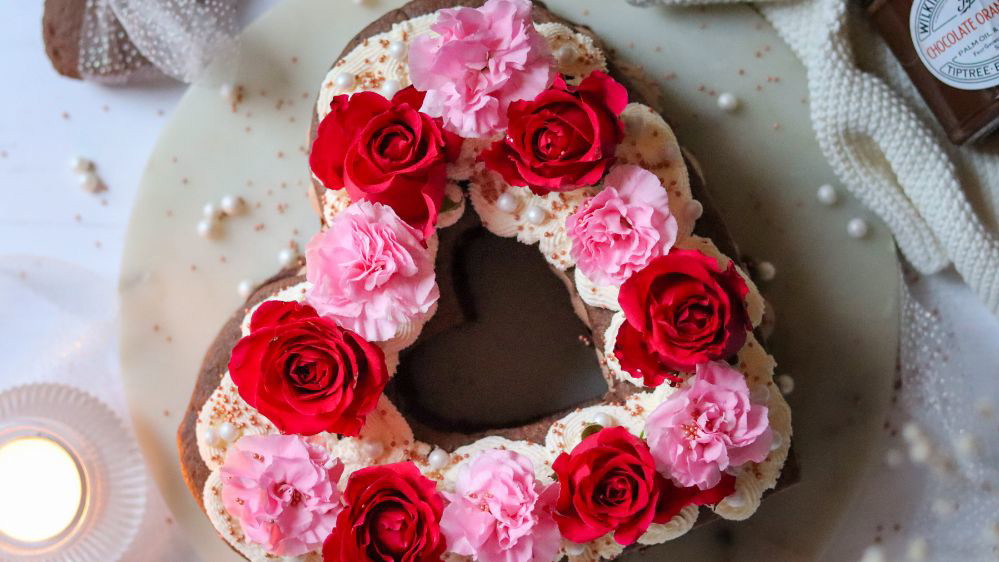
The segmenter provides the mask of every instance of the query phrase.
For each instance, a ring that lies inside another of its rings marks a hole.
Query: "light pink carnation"
[[[260,545],[269,553],[279,556],[298,556],[320,548],[334,527],[337,516],[342,508],[337,484],[344,467],[338,459],[331,459],[320,449],[310,445],[300,436],[262,435],[243,437],[229,449],[221,473],[223,504],[228,513],[239,521],[242,531],[249,540]]]
[[[435,278],[433,258],[422,244],[420,233],[400,219],[390,206],[359,200],[348,207],[333,220],[328,229],[315,235],[306,247],[307,279],[312,285],[306,299],[320,314],[331,318],[343,327],[357,333],[369,341],[385,341],[395,336],[399,327],[419,315],[427,312],[438,299],[439,291]]]
[[[410,76],[415,88],[427,92],[421,111],[433,117],[442,117],[446,128],[468,139],[490,136],[504,129],[507,123],[507,108],[512,101],[533,99],[551,83],[554,75],[551,56],[545,40],[534,28],[531,17],[531,2],[527,0],[489,0],[480,8],[459,7],[440,11],[436,22],[431,28],[438,36],[422,35],[414,40],[409,51]]]
[[[659,472],[681,486],[708,489],[718,484],[724,470],[748,462],[761,462],[768,456],[773,439],[768,418],[768,409],[764,404],[752,399],[743,374],[724,362],[708,362],[697,366],[696,375],[655,409],[646,422],[647,439]]]
[[[653,259],[669,252],[677,238],[677,222],[670,212],[667,192],[653,173],[634,165],[620,165],[613,168],[605,178],[603,190],[585,202],[581,208],[567,219],[566,228],[572,240],[571,254],[581,272],[597,284],[619,286],[635,272],[642,269]]]
[[[481,562],[549,562],[555,559],[561,543],[559,531],[551,513],[559,491],[556,485],[544,487],[537,481],[530,459],[512,451],[494,449],[483,452],[460,469],[454,494],[445,494],[450,502],[445,509],[440,524],[451,552],[472,557]]]

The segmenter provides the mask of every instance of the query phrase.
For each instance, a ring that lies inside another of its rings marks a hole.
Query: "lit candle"
[[[57,536],[75,522],[80,514],[83,495],[83,482],[78,463],[66,448],[51,439],[40,437],[20,437],[0,445],[0,534],[23,543],[38,543]]]

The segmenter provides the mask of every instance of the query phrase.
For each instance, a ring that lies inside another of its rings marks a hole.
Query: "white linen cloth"
[[[88,270],[55,259],[32,256],[0,256],[0,341],[4,342],[0,373],[0,392],[22,384],[45,382],[65,384],[79,388],[104,402],[123,419],[126,426],[131,427],[120,377],[117,350],[117,297],[114,283]],[[122,558],[123,562],[194,561],[198,558],[184,539],[163,501],[152,478],[147,478],[146,509],[135,540]],[[123,435],[121,439],[134,439],[133,435]]]
[[[889,49],[870,27],[856,2],[848,0],[798,0],[755,4],[806,67],[812,124],[821,148],[840,180],[888,225],[902,254],[922,274],[936,273],[952,265],[992,312],[999,315],[999,240],[972,209],[968,196],[987,197],[988,182],[999,182],[999,159],[995,142],[958,148],[952,146]],[[657,3],[680,5],[723,3],[731,0],[634,0],[639,6]]]

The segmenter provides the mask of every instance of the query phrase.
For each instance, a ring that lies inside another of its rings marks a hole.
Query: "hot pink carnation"
[[[670,213],[667,192],[653,173],[634,165],[620,165],[613,168],[604,180],[604,189],[584,203],[581,208],[567,219],[567,231],[572,240],[571,254],[581,272],[597,284],[619,286],[635,272],[642,269],[653,259],[669,252],[677,238],[677,221]]]
[[[696,486],[703,490],[717,485],[724,470],[749,462],[762,462],[767,456],[773,440],[768,418],[768,409],[764,404],[751,399],[744,375],[724,362],[708,362],[697,366],[695,375],[685,386],[665,400],[646,420],[647,440],[659,471],[682,487]]]
[[[359,201],[349,206],[333,220],[328,229],[315,235],[306,247],[307,277],[312,286],[307,296],[308,301],[320,314],[331,318],[343,327],[359,334],[368,341],[385,341],[395,336],[399,327],[420,314],[428,312],[440,295],[435,279],[433,258],[422,244],[420,233],[400,219],[390,207],[381,204]]]
[[[515,452],[495,449],[483,452],[462,467],[457,480],[455,493],[446,495],[450,503],[445,509],[440,524],[451,552],[472,557],[480,562],[549,562],[555,559],[562,541],[551,511],[559,493],[556,484],[544,487],[537,481],[530,459]]]
[[[437,36],[423,35],[414,40],[409,51],[410,76],[415,88],[427,92],[421,111],[433,117],[442,117],[446,128],[466,138],[489,137],[507,127],[507,107],[514,100],[532,100],[551,83],[553,76],[552,59],[545,40],[534,28],[531,17],[531,2],[527,0],[489,0],[480,8],[459,7],[440,11],[436,22],[431,28]]]
[[[221,495],[223,504],[228,513],[239,521],[242,531],[250,541],[259,544],[269,553],[279,556],[299,556],[319,548],[333,529],[341,507],[337,484],[344,467],[338,459],[331,459],[320,449],[310,445],[301,437],[289,435],[244,436],[230,448],[221,471],[222,488]]]

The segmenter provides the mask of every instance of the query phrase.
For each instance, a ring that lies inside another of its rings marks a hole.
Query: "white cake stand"
[[[898,265],[890,236],[876,220],[870,236],[860,241],[847,237],[846,222],[865,213],[853,200],[826,208],[815,200],[817,186],[836,181],[811,134],[803,69],[759,14],[744,6],[704,9],[632,8],[622,0],[549,0],[552,10],[596,30],[621,57],[640,65],[664,88],[667,112],[682,143],[695,152],[705,168],[710,191],[745,254],[775,263],[778,277],[761,288],[779,314],[772,347],[781,372],[795,375],[796,389],[789,399],[794,410],[795,446],[802,468],[802,483],[768,501],[753,519],[732,526],[731,540],[718,540],[718,525],[698,529],[680,540],[634,555],[630,559],[812,559],[819,553],[849,508],[858,478],[868,464],[888,405],[896,358],[898,325]],[[286,0],[243,33],[243,52],[235,73],[247,96],[234,113],[216,87],[192,87],[163,131],[148,165],[132,218],[122,268],[122,361],[126,388],[139,439],[165,498],[205,560],[236,559],[197,507],[181,479],[174,437],[207,345],[242,299],[235,290],[242,279],[262,280],[277,269],[276,255],[292,238],[303,244],[319,226],[307,201],[306,137],[316,89],[330,64],[350,37],[399,1],[382,0],[359,6],[343,0]],[[251,212],[226,222],[221,239],[209,242],[198,238],[195,227],[206,202],[217,202],[225,194],[241,195],[250,202]],[[717,108],[717,94],[728,91],[741,98],[741,108],[730,115]]]

